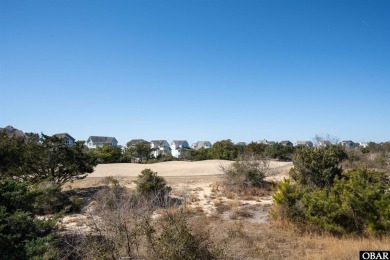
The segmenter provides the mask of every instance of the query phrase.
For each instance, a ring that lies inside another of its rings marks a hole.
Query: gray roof
[[[55,136],[61,139],[67,138],[72,140],[75,141],[75,138],[74,138],[67,133],[60,133],[52,135]]]
[[[199,141],[197,142],[193,144],[192,143],[192,148],[197,149],[203,148],[206,147],[211,147],[211,143],[208,141]]]
[[[161,146],[168,145],[169,147],[169,143],[165,140],[153,140],[149,143],[153,143],[154,146]]]
[[[90,136],[88,140],[90,140],[95,143],[108,143],[117,142],[117,139],[116,141],[115,137],[96,136]]]
[[[283,145],[288,145],[288,144],[292,145],[292,142],[291,142],[287,140],[284,140],[279,143]]]
[[[187,141],[185,140],[174,140],[173,139],[172,144],[174,144],[178,146],[189,146]]]

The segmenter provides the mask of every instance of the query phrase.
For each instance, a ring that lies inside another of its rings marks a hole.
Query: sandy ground
[[[187,205],[190,209],[202,212],[208,216],[212,216],[216,214],[216,203],[222,203],[230,205],[235,205],[235,211],[244,210],[251,212],[253,216],[247,221],[258,223],[268,223],[268,209],[272,204],[272,200],[271,196],[258,197],[251,200],[245,200],[230,199],[218,193],[218,188],[223,180],[222,172],[220,167],[229,165],[233,161],[217,160],[208,160],[195,162],[175,161],[150,164],[120,163],[122,164],[102,164],[97,166],[94,172],[84,179],[68,183],[68,188],[79,188],[94,187],[102,185],[102,180],[108,176],[112,176],[119,180],[120,184],[132,189],[136,187],[136,182],[137,177],[143,169],[149,168],[157,172],[159,176],[163,176],[167,180],[167,184],[172,187],[172,195],[179,198],[185,199]],[[265,180],[277,182],[286,177],[289,170],[292,166],[292,162],[284,162],[270,161],[271,174]],[[84,215],[76,214],[65,216],[62,222],[68,231],[73,230],[88,230]],[[220,215],[222,219],[229,219],[234,212],[234,210],[225,212]]]
[[[221,175],[222,173],[220,169],[221,166],[226,166],[232,163],[231,161],[221,160],[208,160],[204,161],[191,162],[181,161],[174,161],[151,164],[124,163],[112,164],[102,164],[98,165],[93,173],[88,176],[88,178],[113,176],[114,177],[137,177],[143,169],[149,168],[158,173],[159,176],[168,177],[181,177],[200,176]],[[282,169],[291,167],[293,163],[285,162],[280,162],[272,161],[269,166],[274,169]]]

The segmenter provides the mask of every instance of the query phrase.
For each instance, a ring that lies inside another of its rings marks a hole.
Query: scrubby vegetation
[[[166,180],[150,169],[143,170],[131,188],[122,185],[120,180],[111,177],[104,180],[103,186],[88,188],[87,192],[75,189],[63,191],[64,183],[84,178],[91,172],[98,162],[113,162],[123,157],[118,149],[104,148],[91,152],[80,142],[71,147],[66,146],[60,139],[43,135],[38,139],[34,138],[26,139],[0,134],[0,259],[118,259],[122,258],[141,259],[234,259],[261,258],[266,253],[268,258],[272,259],[303,254],[327,258],[320,252],[334,244],[370,246],[375,249],[380,249],[390,231],[389,147],[385,144],[369,144],[367,148],[347,149],[340,146],[332,146],[320,148],[293,148],[277,144],[273,146],[252,143],[248,145],[234,144],[229,140],[218,142],[211,149],[189,150],[184,153],[188,160],[219,159],[235,160],[230,166],[221,168],[224,174],[224,183],[210,187],[209,201],[216,207],[206,218],[206,209],[199,204],[189,209],[186,201],[200,201],[198,197],[173,196]],[[274,226],[248,222],[261,212],[265,215],[271,204],[271,192],[274,184],[264,180],[270,175],[269,158],[284,160],[292,159],[294,166],[290,172],[290,179],[277,184],[273,198],[276,204],[271,214],[280,221],[273,222]],[[86,228],[77,231],[66,229],[58,220],[67,214],[81,211],[84,215],[80,225]],[[144,142],[135,156],[142,156],[142,162],[147,162],[148,148]],[[368,242],[353,240],[352,235],[369,238]],[[315,237],[308,238],[303,231],[314,231]],[[352,236],[346,240],[328,235]],[[259,204],[266,196],[269,204]],[[205,191],[200,191],[201,196],[206,196]],[[332,256],[341,256],[339,251]],[[156,158],[162,160],[171,158]],[[282,222],[283,228],[278,227]]]
[[[111,184],[101,189],[94,197],[95,205],[91,210],[87,224],[91,231],[90,233],[79,232],[68,234],[62,237],[60,241],[60,257],[67,259],[118,259],[122,258],[143,259],[215,259],[217,252],[213,244],[206,233],[195,235],[191,233],[191,227],[187,222],[187,216],[172,205],[169,197],[149,196],[153,194],[163,194],[168,195],[170,190],[165,184],[165,180],[148,169],[139,176],[137,190],[129,190],[112,179],[106,184]],[[156,211],[159,215],[157,219],[152,217]],[[161,203],[162,199],[166,202]]]
[[[61,190],[61,185],[67,181],[85,178],[87,174],[91,172],[96,164],[95,160],[86,153],[81,141],[70,147],[66,146],[61,140],[55,137],[41,136],[40,140],[32,139],[26,139],[22,137],[9,137],[4,133],[0,133],[0,250],[2,259],[56,259],[55,241],[56,233],[56,220],[59,214],[73,211],[78,209],[79,205],[75,199],[64,194]]]
[[[169,194],[171,190],[171,187],[167,186],[164,178],[157,175],[157,172],[154,172],[150,169],[143,169],[137,179],[137,190],[138,194],[149,199],[160,203],[166,201]]]
[[[273,212],[274,216],[280,219],[291,222],[305,230],[325,231],[336,235],[358,235],[381,234],[390,233],[390,184],[388,176],[383,172],[379,172],[365,168],[361,168],[345,171],[341,168],[342,161],[348,159],[346,154],[339,146],[311,149],[303,148],[295,152],[293,159],[294,165],[290,172],[290,178],[279,183],[274,198],[277,205]]]
[[[221,166],[221,169],[224,175],[225,183],[230,186],[249,187],[260,187],[264,183],[264,179],[268,176],[270,172],[269,161],[263,158],[261,158],[251,155],[243,155],[235,160],[231,165],[227,166]]]

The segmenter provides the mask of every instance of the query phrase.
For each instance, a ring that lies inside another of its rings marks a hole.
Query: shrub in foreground
[[[385,174],[365,169],[356,169],[343,174],[342,177],[336,177],[332,186],[328,188],[320,189],[309,189],[296,183],[285,180],[278,185],[278,190],[274,197],[277,207],[275,212],[278,217],[292,222],[305,229],[312,229],[326,231],[335,234],[382,234],[390,232],[390,186]]]

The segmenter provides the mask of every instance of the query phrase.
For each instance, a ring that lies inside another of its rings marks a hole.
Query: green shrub
[[[341,176],[342,172],[341,162],[347,158],[347,155],[342,147],[336,146],[328,146],[330,147],[316,148],[314,149],[305,147],[299,148],[296,150],[293,156],[293,161],[294,167],[290,171],[290,175],[293,180],[302,185],[312,188],[323,188],[332,186],[335,177]]]
[[[234,185],[246,187],[253,186],[259,186],[263,183],[264,179],[269,173],[270,169],[268,160],[262,159],[254,156],[250,156],[246,155],[240,157],[233,163],[228,166],[221,166],[221,169],[224,175],[227,185]]]
[[[144,169],[138,177],[137,182],[137,190],[141,195],[150,197],[151,196],[161,199],[168,195],[170,193],[171,189],[170,187],[166,185],[166,181],[163,177],[157,176],[157,172],[154,172],[150,169]]]
[[[0,183],[0,250],[1,254],[0,258],[5,259],[41,259],[45,256],[48,259],[55,258],[55,254],[48,253],[53,249],[53,242],[54,220],[41,220],[36,218],[34,205],[38,194],[29,191],[29,183],[7,179]]]
[[[281,182],[278,186],[278,192],[274,195],[274,199],[278,207],[276,212],[280,218],[289,220],[301,227],[322,230],[335,234],[381,234],[390,232],[390,184],[385,174],[365,169],[356,169],[346,173],[341,177],[335,179],[331,187],[320,189],[308,189],[296,183],[292,183],[288,180]]]

